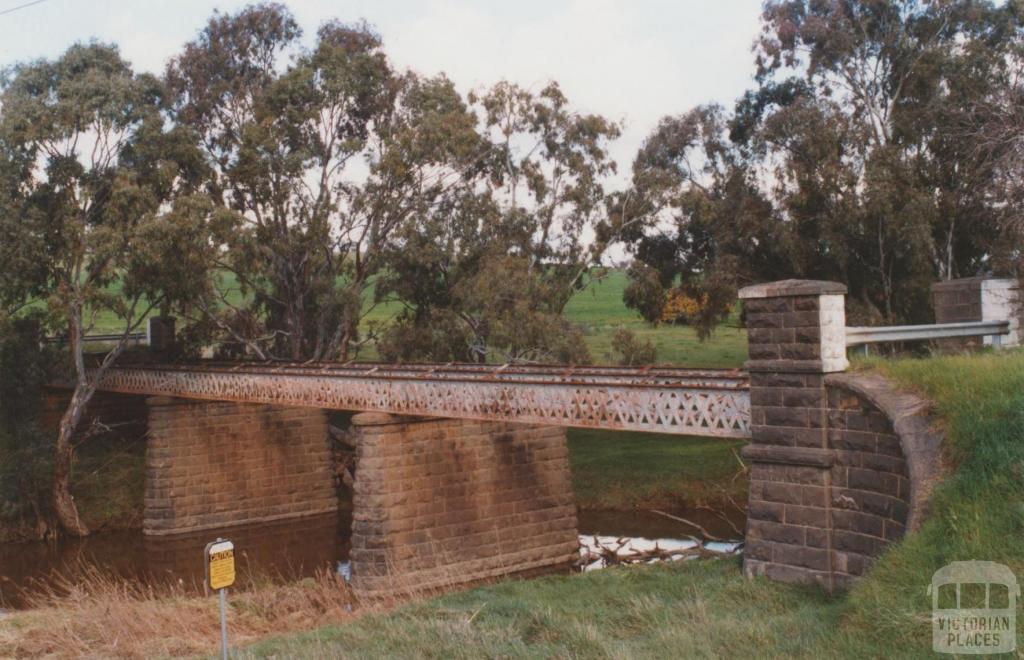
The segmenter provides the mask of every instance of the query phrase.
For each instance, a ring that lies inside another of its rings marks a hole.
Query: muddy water
[[[58,543],[0,544],[0,609],[26,607],[25,591],[37,591],[41,585],[59,585],[63,578],[72,581],[86,569],[93,568],[104,574],[137,580],[154,585],[179,584],[191,591],[201,594],[204,577],[203,553],[206,544],[220,536],[231,539],[235,544],[237,581],[242,587],[254,578],[268,575],[294,579],[308,576],[348,555],[348,534],[351,524],[345,516],[331,514],[287,522],[237,527],[194,534],[165,537],[144,536],[140,531],[111,532],[80,539],[64,540]]]
[[[148,537],[137,531],[103,533],[85,539],[48,543],[0,544],[0,610],[27,607],[26,591],[36,591],[43,585],[58,586],[63,579],[72,581],[90,567],[103,573],[156,585],[177,583],[196,593],[202,593],[203,571],[203,552],[205,545],[219,536],[231,539],[235,543],[238,581],[242,587],[253,578],[269,575],[298,580],[326,567],[337,571],[348,558],[351,521],[347,514],[331,514],[296,521],[231,528],[172,538]],[[583,511],[579,517],[580,540],[587,545],[597,536],[606,540],[628,538],[632,547],[645,548],[657,541],[663,549],[671,542],[691,543],[686,537],[697,532],[683,524],[660,515],[644,511]],[[702,525],[710,534],[733,540],[737,536],[729,525],[707,512],[690,510],[669,512]],[[742,519],[734,522],[742,529]]]
[[[581,536],[594,535],[624,537],[635,537],[652,539],[663,538],[686,538],[690,536],[702,536],[700,531],[691,526],[652,511],[638,509],[633,511],[580,511],[579,516],[579,531]],[[714,513],[703,509],[692,509],[680,510],[672,509],[664,512],[674,516],[684,518],[702,527],[714,537],[726,540],[736,540],[737,534],[733,526],[740,530],[744,529],[745,517],[741,514],[728,514],[729,523]]]

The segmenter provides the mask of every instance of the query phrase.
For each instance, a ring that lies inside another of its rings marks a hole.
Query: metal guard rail
[[[845,331],[847,347],[874,343],[921,340],[931,340],[962,337],[993,336],[995,345],[999,344],[999,337],[1010,333],[1010,320],[996,320],[938,324],[876,327],[847,327]]]
[[[84,335],[82,338],[82,343],[99,343],[116,342],[127,336],[128,342],[136,344],[149,342],[147,332],[138,332],[130,333],[126,336],[122,333]],[[46,343],[66,343],[69,339],[63,335],[45,337]]]

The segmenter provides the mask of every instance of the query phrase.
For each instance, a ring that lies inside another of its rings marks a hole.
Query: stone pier
[[[565,429],[469,420],[400,417],[377,413],[360,413],[353,418],[358,444],[351,551],[353,584],[360,597],[383,597],[414,594],[505,576],[565,570],[578,555],[577,518],[571,487]]]
[[[147,535],[164,535],[321,514],[337,510],[338,502],[331,469],[331,460],[325,411],[317,409],[152,397],[147,400],[149,436],[146,453],[146,486],[143,530]]]

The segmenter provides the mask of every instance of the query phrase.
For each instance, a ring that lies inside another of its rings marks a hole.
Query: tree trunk
[[[69,404],[60,422],[55,454],[53,493],[53,504],[56,515],[61,525],[70,535],[79,537],[89,535],[89,530],[81,520],[70,489],[70,480],[74,449],[72,439],[89,397],[79,382],[76,387]]]

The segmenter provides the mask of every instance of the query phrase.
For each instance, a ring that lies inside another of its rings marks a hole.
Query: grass
[[[240,657],[345,657],[378,658],[405,657],[446,658],[514,657],[539,658],[551,657],[620,658],[651,657],[751,656],[753,650],[770,646],[781,654],[796,655],[828,633],[826,626],[836,620],[838,607],[820,594],[805,589],[770,586],[744,580],[740,575],[738,560],[688,562],[685,567],[664,564],[602,570],[569,578],[543,578],[482,588],[408,606],[394,613],[365,616],[347,624],[258,643],[245,651]]]
[[[728,497],[744,499],[747,483],[745,478],[733,479],[740,467],[736,454],[745,441],[708,438],[576,429],[569,429],[568,436],[573,485],[577,504],[583,509],[679,508],[697,505],[713,505]]]
[[[742,578],[737,560],[724,560],[610,569],[586,575],[504,583],[406,606],[390,613],[365,615],[349,623],[258,642],[245,652],[252,657],[553,657],[720,657],[756,655],[766,657],[930,657],[930,601],[925,592],[933,572],[952,560],[985,559],[1006,564],[1019,576],[1024,577],[1024,388],[1024,351],[1011,354],[951,357],[871,363],[903,386],[919,390],[933,401],[946,433],[945,450],[953,473],[936,489],[931,515],[920,532],[891,547],[849,593],[829,598],[818,590]],[[1024,620],[1024,606],[1018,601],[1017,617]]]
[[[595,363],[608,363],[611,359],[610,349],[611,339],[617,328],[631,329],[640,339],[650,340],[655,346],[659,363],[698,368],[739,368],[747,358],[746,331],[737,327],[734,320],[721,325],[708,341],[701,342],[692,328],[673,325],[650,326],[622,303],[623,292],[628,282],[626,274],[623,270],[609,270],[606,276],[575,295],[565,309],[565,317],[583,327],[587,346]]]
[[[211,652],[219,646],[220,628],[217,598],[188,596],[181,585],[153,587],[106,576],[95,569],[87,569],[58,584],[56,590],[35,596],[30,610],[20,611],[0,620],[0,657],[27,657],[94,658],[117,657],[141,658],[194,656]],[[331,574],[323,573],[291,584],[263,577],[254,588],[232,591],[229,596],[230,639],[236,646],[271,634],[304,629],[350,618],[352,600],[343,583]]]

